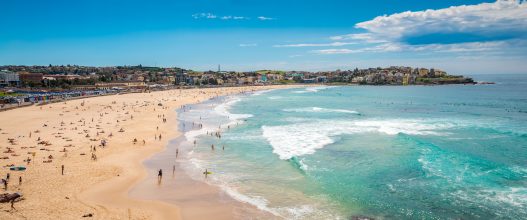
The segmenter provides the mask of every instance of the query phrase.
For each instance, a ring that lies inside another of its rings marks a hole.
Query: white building
[[[12,71],[3,70],[1,71],[0,72],[0,86],[18,86],[20,82],[19,75],[18,73],[10,72]]]

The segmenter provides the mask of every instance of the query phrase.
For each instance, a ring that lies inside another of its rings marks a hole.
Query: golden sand
[[[0,178],[6,178],[7,173],[11,174],[7,192],[21,192],[24,199],[14,204],[15,210],[6,203],[0,204],[0,219],[78,219],[85,215],[93,214],[89,219],[182,219],[179,206],[159,201],[132,199],[128,197],[128,191],[138,182],[147,175],[141,161],[162,150],[169,141],[178,135],[177,125],[173,123],[164,123],[163,118],[168,122],[174,122],[176,118],[175,110],[183,105],[196,103],[213,97],[249,91],[286,87],[284,86],[241,87],[177,90],[104,96],[23,108],[0,112],[0,167]],[[9,171],[9,165],[28,167],[26,171]],[[101,146],[102,139],[106,141],[106,147]],[[60,173],[64,164],[64,176]],[[18,183],[21,176],[23,183]]]

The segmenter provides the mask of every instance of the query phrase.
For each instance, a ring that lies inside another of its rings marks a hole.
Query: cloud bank
[[[445,43],[446,38],[459,38],[459,42],[468,41],[474,42],[479,41],[501,40],[521,38],[527,36],[527,4],[524,2],[509,0],[498,0],[497,2],[472,5],[453,6],[445,9],[419,11],[413,12],[409,11],[388,15],[379,16],[369,21],[358,23],[354,27],[367,31],[365,33],[344,35],[332,37],[333,40],[360,40],[368,42],[404,42],[410,44],[417,44],[422,41],[425,43]]]
[[[309,53],[327,55],[340,54],[398,52],[410,52],[414,55],[429,53],[441,53],[445,55],[466,55],[475,54],[479,56],[487,54],[502,55],[527,56],[527,2],[518,0],[499,0],[492,3],[484,3],[472,5],[453,6],[441,9],[430,9],[422,11],[409,11],[387,15],[378,16],[370,20],[358,23],[354,25],[356,32],[349,34],[329,37],[329,43],[312,43],[277,45],[272,47],[330,47],[326,49],[308,51]],[[333,48],[346,46],[349,48]]]

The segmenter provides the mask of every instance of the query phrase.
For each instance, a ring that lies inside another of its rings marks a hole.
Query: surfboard
[[[10,167],[10,170],[17,171],[21,171],[26,170],[26,167],[20,166],[13,166],[15,167]]]

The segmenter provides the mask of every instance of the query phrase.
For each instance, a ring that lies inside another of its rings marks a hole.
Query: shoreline
[[[93,187],[89,190],[82,192],[81,197],[83,200],[99,204],[104,204],[111,207],[130,210],[130,206],[136,209],[156,210],[151,217],[153,219],[188,219],[188,217],[223,219],[233,219],[235,210],[231,208],[238,206],[244,206],[247,208],[257,208],[236,200],[228,195],[230,200],[235,203],[234,206],[225,207],[224,192],[216,186],[197,181],[193,179],[184,172],[179,163],[175,170],[180,169],[184,175],[183,184],[184,186],[182,191],[187,191],[191,189],[192,194],[183,196],[184,203],[176,203],[164,201],[156,198],[137,198],[130,196],[130,192],[136,188],[142,181],[144,182],[150,176],[155,175],[157,171],[152,172],[145,166],[145,162],[151,158],[168,150],[171,141],[183,137],[184,133],[179,128],[178,112],[180,108],[172,108],[168,107],[168,122],[176,122],[175,124],[167,123],[165,127],[159,130],[169,131],[166,140],[162,142],[161,146],[146,152],[136,151],[132,156],[124,157],[127,159],[133,158],[126,166],[134,166],[129,170],[140,170],[140,173],[136,173],[124,180],[117,178],[110,179]],[[194,105],[202,103],[221,96],[238,95],[247,92],[263,91],[267,90],[299,87],[298,85],[290,86],[286,86],[242,87],[233,87],[238,91],[224,93],[220,95],[216,93],[210,96],[201,97],[196,100],[196,97],[188,102],[183,102],[182,105]],[[104,195],[114,198],[109,200],[98,197]],[[122,160],[124,158],[114,158],[110,161]],[[191,204],[185,204],[191,202],[191,200],[195,201]],[[213,209],[209,206],[213,204]],[[128,214],[131,219],[132,215]],[[198,188],[195,184],[199,184]],[[207,211],[203,211],[205,207]]]
[[[193,127],[191,121],[186,121],[179,117],[181,110],[179,108],[177,121],[179,134],[175,139],[172,139],[164,150],[156,153],[143,161],[143,165],[148,172],[148,175],[132,187],[129,193],[129,197],[144,200],[152,200],[161,201],[181,207],[180,213],[183,219],[240,219],[244,216],[256,216],[266,219],[277,219],[280,217],[261,209],[254,204],[244,201],[238,200],[225,189],[205,179],[199,179],[189,174],[190,170],[183,166],[194,166],[189,164],[192,158],[188,153],[193,150],[190,141],[186,136],[187,132],[196,131],[201,130]],[[202,102],[186,105],[195,111],[195,107],[208,105],[217,106],[227,102],[224,98],[245,95],[240,93],[217,97]],[[156,184],[157,178],[156,174],[158,168],[163,168],[163,179]],[[253,92],[252,93],[275,90],[273,89],[266,89]],[[170,171],[173,166],[172,174],[164,171]],[[176,149],[178,149],[179,156],[176,156]]]
[[[10,145],[15,153],[7,159],[2,160],[2,165],[10,164],[27,166],[28,170],[21,172],[9,172],[12,180],[22,176],[24,181],[21,185],[11,181],[9,191],[23,192],[24,200],[15,203],[16,210],[9,210],[8,204],[0,206],[6,212],[0,212],[0,218],[17,219],[29,218],[33,219],[78,218],[90,214],[97,219],[181,219],[179,207],[163,202],[148,200],[139,200],[128,197],[128,192],[136,182],[144,178],[148,172],[142,163],[147,158],[166,149],[168,141],[176,137],[180,133],[169,123],[162,123],[160,116],[171,122],[177,114],[174,110],[181,105],[197,103],[212,97],[248,91],[299,86],[290,86],[218,88],[158,91],[150,93],[134,93],[116,96],[102,96],[56,103],[40,106],[32,106],[9,111],[0,112],[0,139],[12,138],[17,143]],[[25,165],[25,157],[33,151],[35,155],[30,164]],[[36,136],[51,144],[43,146],[37,143]],[[99,143],[103,139],[108,141],[107,147],[101,147]],[[98,161],[90,160],[90,153],[95,153]],[[65,165],[65,175],[60,174],[60,165]],[[152,136],[163,135],[163,141],[158,141]],[[139,142],[134,145],[132,140],[137,137]],[[48,155],[54,158],[46,163]],[[96,146],[96,151],[92,152],[92,146]],[[154,126],[159,125],[159,132]],[[146,144],[141,144],[144,139]]]
[[[432,83],[428,84],[411,84],[407,85],[391,84],[368,84],[336,82],[332,83],[302,83],[280,84],[259,85],[247,86],[231,86],[209,87],[194,87],[184,88],[185,90],[189,89],[193,90],[206,89],[236,88],[255,87],[255,88],[262,87],[298,87],[321,86],[396,86],[394,87],[400,86],[404,87],[413,86],[437,86],[460,85],[487,85],[496,84],[496,82],[488,81],[477,81],[470,83],[448,83],[436,84]],[[127,92],[112,93],[97,95],[90,95],[84,96],[63,98],[49,101],[50,102],[33,102],[35,103],[26,102],[20,105],[11,104],[12,106],[8,107],[0,108],[0,111],[7,111],[30,106],[36,105],[38,106],[71,101],[81,99],[86,99],[104,96],[123,95],[127,94],[140,93],[144,92],[131,91]],[[170,88],[172,89],[160,90],[154,90],[150,92],[158,92],[175,90],[179,90],[179,88]]]

